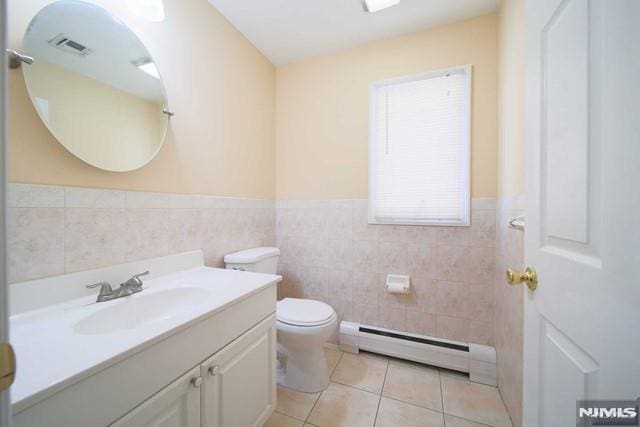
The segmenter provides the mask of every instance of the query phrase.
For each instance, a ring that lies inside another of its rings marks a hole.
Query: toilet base
[[[278,358],[281,368],[277,378],[280,385],[302,392],[313,393],[324,390],[329,384],[329,374],[325,359],[324,345],[336,329],[337,318],[335,311],[326,323],[313,326],[298,326],[289,324],[285,322],[277,321]]]
[[[298,351],[294,353],[284,354],[279,354],[278,383],[283,386],[298,391],[309,393],[314,393],[322,391],[329,385],[329,374],[325,360],[324,350],[320,351],[316,350],[312,351]]]

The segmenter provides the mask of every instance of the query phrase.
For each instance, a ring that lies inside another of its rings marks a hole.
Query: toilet
[[[329,385],[329,375],[324,356],[324,345],[332,334],[337,324],[337,315],[331,306],[322,302],[309,299],[285,298],[277,303],[277,323],[278,359],[278,383],[286,387],[303,392],[318,392],[323,390]],[[258,247],[226,255],[224,259],[227,269],[231,269],[271,274],[276,274],[278,261],[280,253],[279,249],[272,247]]]

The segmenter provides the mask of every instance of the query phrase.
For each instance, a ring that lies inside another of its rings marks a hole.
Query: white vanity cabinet
[[[29,291],[18,289],[12,293],[20,310],[11,319],[11,333],[18,360],[18,373],[12,389],[12,426],[17,427],[80,427],[131,426],[140,427],[261,426],[274,409],[276,394],[276,285],[282,278],[278,276],[204,267],[201,250],[182,254],[45,279],[20,285]],[[102,303],[95,303],[95,295],[70,297],[86,283],[94,283],[105,277],[131,277],[132,272],[154,270],[159,276],[146,280],[144,291],[128,297]],[[52,300],[41,306],[27,305],[35,291],[45,295],[66,295],[64,301]]]
[[[112,425],[114,427],[139,427],[143,426],[166,427],[201,427],[201,397],[200,384],[202,380],[200,376],[200,369],[198,366],[165,388]]]
[[[261,427],[276,407],[276,335],[275,316],[272,315],[230,343],[207,360],[160,391],[112,425],[116,427]]]
[[[275,408],[276,402],[276,334],[275,317],[271,317],[267,323],[260,324],[221,350],[201,365],[203,427],[262,426]]]

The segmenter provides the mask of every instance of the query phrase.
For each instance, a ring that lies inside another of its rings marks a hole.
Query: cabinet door
[[[202,364],[203,388],[202,392],[203,416],[204,427],[239,427],[262,426],[275,408],[276,400],[276,333],[275,314],[266,319],[234,341]]]
[[[111,426],[118,427],[201,427],[201,387],[202,379],[200,373],[200,367],[196,367],[189,372],[154,395]]]

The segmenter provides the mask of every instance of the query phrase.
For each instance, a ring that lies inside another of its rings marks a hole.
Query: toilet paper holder
[[[410,287],[410,276],[406,275],[388,274],[386,281],[386,289],[388,293],[404,294],[409,293]]]

